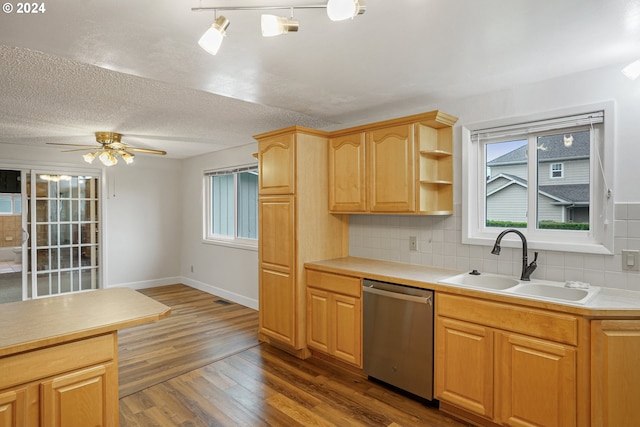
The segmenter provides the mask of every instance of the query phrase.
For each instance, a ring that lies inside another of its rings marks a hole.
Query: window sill
[[[588,243],[552,242],[531,240],[527,238],[528,250],[542,250],[590,254],[607,255],[614,255],[612,251],[601,244]],[[479,237],[462,237],[462,244],[476,245],[492,247],[495,242],[495,238]],[[513,240],[505,238],[501,243],[501,247],[517,248],[521,248],[522,244],[519,239]]]
[[[231,240],[223,240],[203,239],[202,243],[210,245],[220,246],[232,248],[237,249],[253,251],[258,251],[258,247],[257,240],[255,244],[251,243],[235,241]]]

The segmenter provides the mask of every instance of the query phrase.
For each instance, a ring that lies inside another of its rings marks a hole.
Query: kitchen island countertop
[[[50,297],[3,304],[0,307],[0,358],[9,355],[111,332],[127,327],[162,319],[170,314],[170,308],[134,290],[126,288],[112,288],[67,294]]]

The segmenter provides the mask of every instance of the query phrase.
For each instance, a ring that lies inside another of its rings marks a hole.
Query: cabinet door
[[[499,418],[504,425],[515,426],[546,426],[571,427],[576,425],[576,350],[572,347],[514,334],[498,333],[499,353],[496,358],[497,389],[496,398],[501,407]]]
[[[329,147],[329,211],[334,212],[364,212],[366,208],[365,155],[365,143],[364,133],[341,136],[330,140]]]
[[[296,301],[297,295],[294,264],[295,260],[295,246],[294,221],[295,209],[294,196],[283,196],[279,197],[261,197],[259,201],[259,284],[260,288],[259,297],[259,306],[260,332],[295,347],[298,343],[296,341]]]
[[[104,365],[84,369],[41,382],[41,400],[42,424],[51,427],[117,426],[119,418],[118,409],[118,397],[117,370],[112,362]]]
[[[335,357],[358,366],[362,366],[361,353],[362,319],[361,299],[339,294],[334,294],[332,306],[334,313],[330,320],[334,344],[334,349],[333,353]]]
[[[591,368],[592,388],[591,392],[592,412],[592,427],[609,426],[631,426],[640,424],[640,406],[638,401],[640,394],[640,320],[601,320],[592,322],[591,335],[592,340],[591,361]]]
[[[27,421],[28,417],[27,387],[25,386],[11,390],[7,390],[0,392],[0,427],[20,427],[30,425]],[[37,421],[37,416],[35,418]]]
[[[369,211],[374,212],[416,212],[416,179],[415,175],[416,163],[416,154],[412,125],[401,125],[367,132],[367,143],[366,147],[368,160],[367,169],[367,178],[369,186]]]
[[[308,312],[307,325],[307,342],[308,346],[324,352],[330,354],[331,350],[330,345],[329,328],[330,306],[330,294],[325,291],[313,288],[307,288],[307,308]]]
[[[295,193],[295,166],[296,168],[295,138],[294,134],[286,134],[264,139],[259,141],[258,146],[259,180],[259,194],[291,194]]]
[[[489,328],[482,326],[441,317],[436,317],[436,324],[435,392],[437,398],[472,412],[489,418],[493,418],[493,381],[494,375],[493,354],[493,346],[494,332]]]

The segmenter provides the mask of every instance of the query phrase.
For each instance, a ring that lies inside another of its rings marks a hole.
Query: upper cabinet
[[[288,134],[281,134],[266,138],[260,141],[258,154],[259,168],[259,194],[264,195],[272,194],[276,195],[289,194],[295,194],[296,149],[294,135],[290,133]]]
[[[365,140],[364,133],[354,133],[331,138],[329,142],[329,210],[333,212],[365,212],[367,208],[366,202],[365,161]]]
[[[430,215],[447,215],[453,213],[453,152],[452,127],[458,119],[440,111],[425,113],[333,132],[329,143],[329,211],[336,213],[388,213]]]

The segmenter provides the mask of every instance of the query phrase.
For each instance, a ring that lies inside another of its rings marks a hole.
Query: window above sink
[[[462,131],[463,165],[462,242],[467,244],[490,245],[495,236],[505,229],[516,228],[526,234],[532,249],[604,254],[613,254],[613,199],[612,195],[613,173],[613,103],[603,103],[586,107],[469,125]]]

